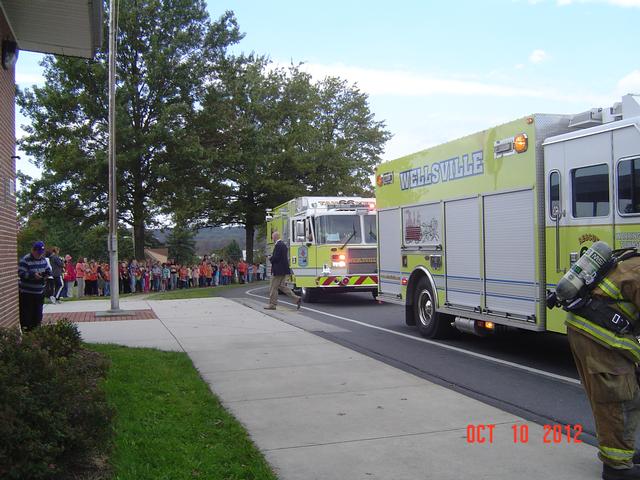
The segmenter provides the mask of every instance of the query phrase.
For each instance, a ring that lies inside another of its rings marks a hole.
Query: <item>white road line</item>
[[[302,305],[302,309],[344,321],[360,325],[369,328],[381,331],[431,345],[495,363],[522,370],[538,375],[550,378],[571,384],[577,385],[581,385],[579,380],[526,366],[505,360],[474,352],[450,345],[388,329],[356,320],[315,309]],[[269,297],[255,294],[254,291],[265,288],[264,286],[246,291],[247,295],[258,298],[267,299]],[[294,306],[296,304],[280,300],[279,302]]]

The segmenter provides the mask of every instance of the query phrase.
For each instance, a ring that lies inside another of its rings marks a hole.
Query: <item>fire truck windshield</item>
[[[325,215],[316,218],[316,234],[318,244],[342,244],[348,241],[350,243],[362,243],[362,239],[360,223],[360,216],[356,215]]]

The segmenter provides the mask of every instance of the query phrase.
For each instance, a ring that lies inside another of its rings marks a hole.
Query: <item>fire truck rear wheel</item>
[[[306,303],[315,303],[316,301],[316,292],[314,288],[302,287],[301,290],[302,301]]]
[[[449,316],[436,312],[436,306],[435,297],[430,285],[426,277],[422,277],[418,282],[414,291],[413,303],[414,315],[419,331],[423,337],[435,339],[448,337],[452,332]]]

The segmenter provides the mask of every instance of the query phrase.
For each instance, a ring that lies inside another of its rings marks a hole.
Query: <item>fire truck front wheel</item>
[[[428,281],[426,277],[422,277],[418,282],[414,291],[413,303],[414,313],[414,317],[419,330],[423,337],[435,339],[448,337],[452,332],[452,328],[448,316],[437,312],[435,298]]]

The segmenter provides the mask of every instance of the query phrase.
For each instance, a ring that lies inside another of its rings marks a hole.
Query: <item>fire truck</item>
[[[375,199],[356,197],[315,197],[310,196],[296,198],[267,211],[267,249],[269,255],[273,248],[272,233],[277,230],[288,247],[292,274],[287,284],[303,297],[304,302],[314,302],[327,292],[349,292],[358,291],[369,292],[376,296],[378,280],[377,269],[377,235]]]
[[[405,323],[417,326],[422,335],[429,338],[445,337],[455,329],[473,334],[484,334],[508,328],[565,333],[564,311],[546,309],[546,294],[590,245],[601,239],[615,248],[640,246],[640,96],[629,94],[611,107],[594,109],[575,115],[535,114],[379,165],[376,174],[376,196],[378,213],[379,281],[380,299],[405,305]]]

